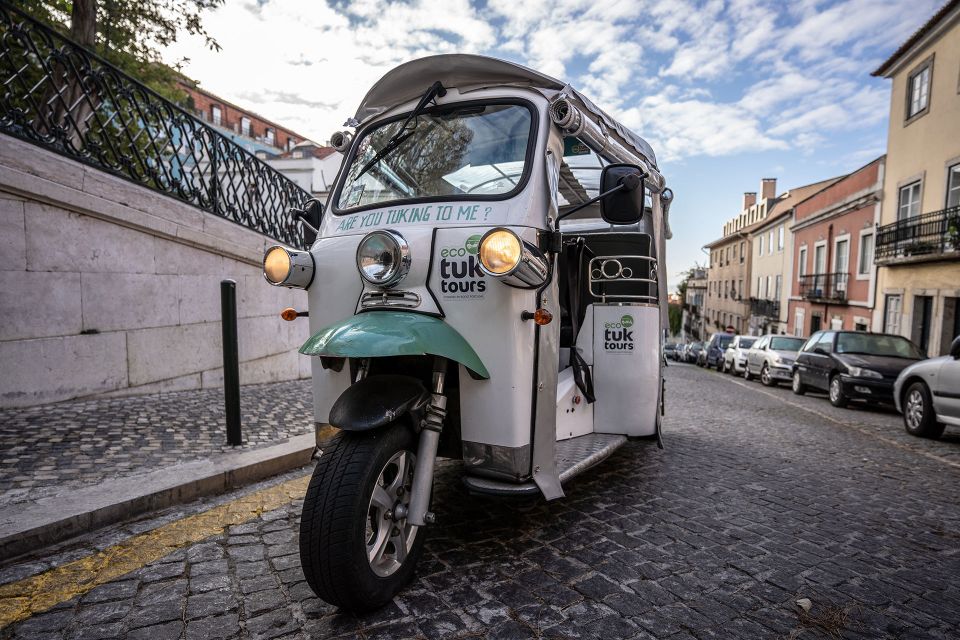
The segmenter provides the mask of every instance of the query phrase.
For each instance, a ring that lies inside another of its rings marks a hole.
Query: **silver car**
[[[780,381],[790,382],[792,375],[792,368],[800,349],[807,339],[782,335],[768,334],[760,337],[746,353],[746,365],[744,371],[744,379],[751,380],[757,375],[765,386],[776,386]]]
[[[736,335],[724,353],[722,370],[727,373],[738,374],[742,374],[745,370],[747,350],[753,345],[757,338],[752,336]]]
[[[949,355],[923,360],[907,367],[899,375],[894,385],[894,399],[897,410],[903,414],[906,432],[919,437],[936,438],[941,436],[946,425],[960,426],[960,335],[952,341]]]

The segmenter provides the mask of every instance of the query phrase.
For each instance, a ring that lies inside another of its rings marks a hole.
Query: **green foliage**
[[[680,334],[682,322],[682,305],[671,304],[668,308],[670,335],[676,336]]]
[[[213,50],[221,49],[215,39],[207,32],[202,23],[203,13],[222,4],[224,0],[96,0],[96,25],[95,52],[123,71],[156,91],[166,98],[179,102],[184,100],[185,94],[177,89],[176,83],[183,60],[170,67],[162,61],[161,51],[176,41],[184,33],[205,38],[206,46]],[[18,3],[21,9],[66,35],[70,35],[73,0],[32,0]]]

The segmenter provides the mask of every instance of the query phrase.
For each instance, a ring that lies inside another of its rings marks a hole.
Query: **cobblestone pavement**
[[[242,447],[230,447],[225,444],[223,389],[176,392],[167,394],[66,402],[32,408],[0,410],[0,504],[37,499],[54,491],[93,484],[107,478],[127,476],[228,451],[268,445],[312,430],[311,396],[309,380],[241,387],[242,426],[245,443]]]
[[[957,501],[960,472],[953,464],[960,444],[954,433],[934,444],[903,436],[899,417],[888,412],[836,411],[821,397],[795,398],[787,389],[773,390],[689,366],[669,366],[665,451],[646,441],[631,442],[600,466],[571,482],[566,499],[547,504],[467,496],[456,481],[457,465],[442,464],[435,506],[441,523],[431,528],[417,578],[390,606],[362,619],[344,615],[313,597],[302,576],[295,544],[300,501],[267,513],[0,631],[0,638],[349,638],[675,638],[955,638],[960,624],[960,508]],[[231,495],[108,530],[0,570],[0,582],[9,583],[236,495]],[[795,603],[809,598],[809,612]]]

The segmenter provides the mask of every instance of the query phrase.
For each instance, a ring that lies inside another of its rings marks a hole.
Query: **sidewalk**
[[[76,401],[23,409],[0,410],[0,560],[35,544],[45,544],[151,509],[159,508],[256,480],[308,463],[313,444],[312,399],[308,380],[241,387],[243,446],[226,446],[222,388],[155,395]]]

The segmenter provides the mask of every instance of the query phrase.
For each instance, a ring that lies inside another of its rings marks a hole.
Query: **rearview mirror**
[[[951,344],[950,351],[950,355],[955,359],[960,359],[960,335],[956,336]]]
[[[604,167],[601,175],[600,192],[603,193],[621,186],[619,190],[601,199],[601,216],[605,222],[615,225],[628,225],[635,224],[641,220],[644,211],[645,189],[644,179],[646,175],[639,166],[628,164],[611,164]]]

